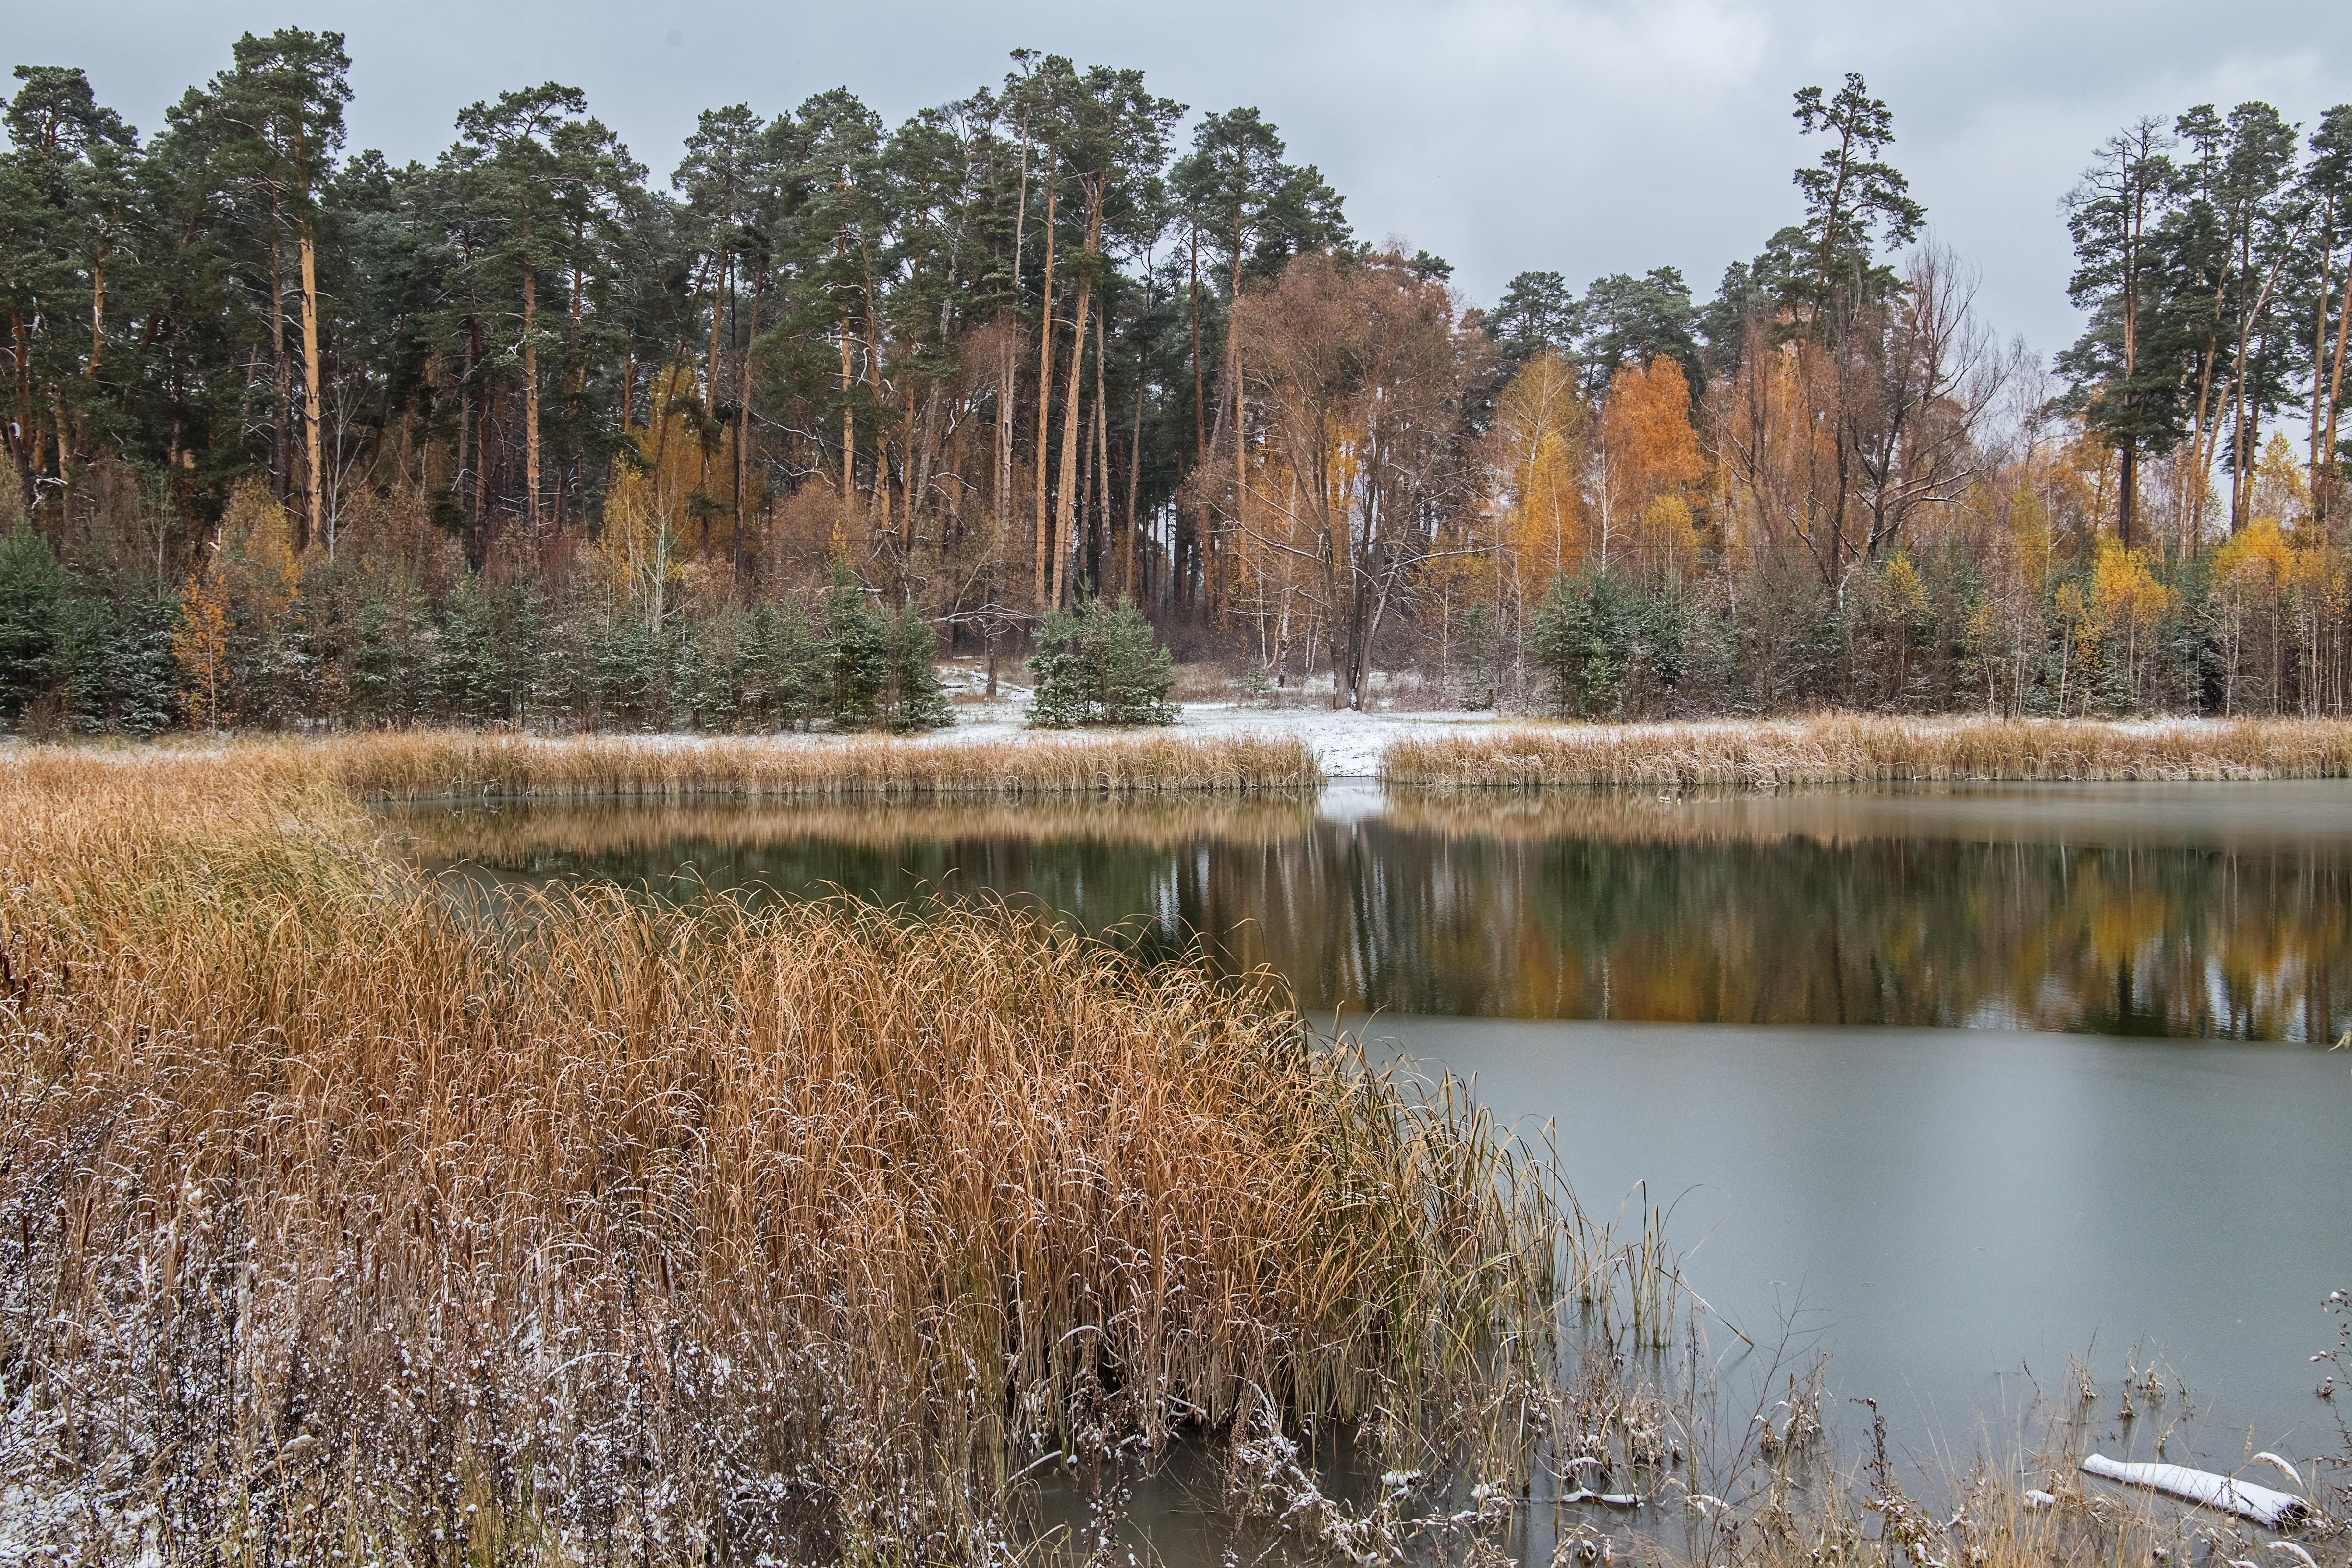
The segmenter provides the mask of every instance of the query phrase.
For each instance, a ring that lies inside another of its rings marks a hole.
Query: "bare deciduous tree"
[[[1394,255],[1352,258],[1323,254],[1297,258],[1274,287],[1245,292],[1234,320],[1259,448],[1244,509],[1244,532],[1257,546],[1311,562],[1330,636],[1336,706],[1361,708],[1381,623],[1420,566],[1452,552],[1444,523],[1472,493],[1478,471],[1467,450],[1464,395],[1487,349],[1482,333],[1464,326],[1450,290]]]

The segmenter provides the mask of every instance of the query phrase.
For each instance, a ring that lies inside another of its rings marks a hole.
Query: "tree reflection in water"
[[[597,876],[680,897],[704,887],[799,897],[835,889],[890,902],[986,893],[1034,900],[1157,952],[1180,952],[1196,934],[1223,966],[1274,969],[1314,1012],[1791,1024],[1992,1025],[2133,1034],[2334,1040],[2352,1018],[2352,787],[2324,783],[2041,786],[1675,799],[1617,793],[1443,802],[1391,799],[1369,815],[1328,814],[1307,802],[995,804],[809,809],[728,806],[406,810],[391,818],[427,862],[502,880]]]

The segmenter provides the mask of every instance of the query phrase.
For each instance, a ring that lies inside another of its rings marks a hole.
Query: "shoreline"
[[[777,1561],[874,1560],[874,1542],[908,1542],[907,1561],[998,1561],[1024,1476],[1084,1426],[1115,1448],[1372,1417],[1451,1443],[1485,1437],[1487,1405],[1539,1374],[1567,1294],[1668,1288],[1580,1225],[1531,1157],[1449,1096],[1425,1103],[1314,1038],[1289,1007],[1191,965],[1152,966],[1020,910],[939,908],[918,926],[841,899],[761,909],[734,899],[664,910],[600,889],[513,894],[505,919],[476,920],[381,849],[326,747],[145,752],[47,750],[0,767],[0,1357],[21,1379],[0,1419],[0,1547],[113,1560],[148,1528],[174,1558],[236,1545],[235,1521],[267,1501],[290,1561],[328,1555],[356,1529],[392,1547],[468,1538],[499,1562],[519,1543],[707,1532]],[[720,1483],[697,1490],[648,1484],[644,1454]]]
[[[1270,1455],[1297,1430],[1365,1422],[1444,1453],[1414,1510],[1448,1518],[1450,1480],[1481,1463],[1543,1507],[1542,1454],[1598,1436],[1601,1468],[1665,1538],[1685,1518],[1698,1535],[1667,1560],[1709,1561],[1717,1519],[1675,1512],[1675,1488],[1736,1497],[1721,1527],[1745,1531],[1781,1488],[1817,1486],[1806,1530],[1863,1561],[1864,1517],[1922,1505],[1842,1470],[1814,1385],[1757,1451],[1732,1413],[1719,1481],[1696,1394],[1609,1370],[1667,1350],[1698,1311],[1654,1212],[1588,1217],[1558,1170],[1450,1082],[1424,1102],[1354,1058],[1306,1048],[1303,1021],[1180,971],[1151,976],[1097,943],[1009,915],[951,914],[913,930],[834,903],[659,911],[595,893],[517,895],[526,921],[471,923],[374,851],[335,741],[185,748],[26,748],[0,757],[0,803],[18,829],[0,848],[0,1046],[23,1085],[0,1124],[23,1157],[0,1173],[0,1218],[22,1217],[16,1285],[62,1308],[0,1321],[45,1389],[14,1412],[104,1406],[70,1471],[5,1473],[26,1542],[94,1541],[169,1484],[215,1506],[281,1505],[289,1541],[322,1545],[354,1525],[397,1543],[453,1528],[442,1493],[404,1480],[404,1454],[457,1479],[490,1545],[579,1539],[609,1497],[625,1533],[723,1527],[825,1561],[876,1539],[920,1540],[933,1559],[982,1558],[1078,1422],[1150,1454],[1192,1440]],[[2066,1462],[1995,1437],[1967,1482],[1991,1563],[2042,1563],[2055,1543],[2173,1541],[2169,1506],[2105,1512]],[[720,1467],[750,1491],[661,1494],[579,1440],[591,1429]],[[232,1450],[151,1391],[186,1384],[255,1436]],[[1317,1479],[1298,1468],[1265,1472],[1255,1518],[1284,1517]],[[779,1477],[823,1474],[772,1514],[730,1511]],[[604,1368],[647,1367],[665,1397],[642,1405]],[[136,1474],[117,1463],[133,1438],[170,1462]],[[31,1454],[32,1432],[0,1420],[0,1452]],[[1808,1563],[1799,1541],[1750,1561]],[[1372,1517],[1333,1512],[1329,1542]],[[191,1515],[180,1545],[215,1540]]]
[[[2227,721],[1912,720],[1836,713],[1793,720],[1627,726],[1499,726],[1486,732],[1403,739],[1382,753],[1382,782],[1420,791],[1517,793],[1612,786],[1756,791],[1836,784],[2157,782],[2352,778],[2352,721],[2292,719]]]
[[[362,799],[415,804],[488,798],[556,802],[991,799],[1298,795],[1343,785],[1432,795],[1622,787],[1760,792],[1852,784],[2212,781],[2352,778],[2352,720],[2016,720],[1963,716],[1898,718],[1836,712],[1787,719],[1596,723],[1448,710],[1370,711],[1194,701],[1171,726],[1049,731],[1026,728],[1011,699],[964,707],[970,717],[945,730],[918,733],[547,733],[445,729],[178,737],[154,742],[4,742],[0,760],[93,754],[155,760],[235,757],[262,767],[320,765]]]

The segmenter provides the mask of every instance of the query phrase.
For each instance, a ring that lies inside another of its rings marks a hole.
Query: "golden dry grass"
[[[1521,790],[1599,785],[1763,789],[1815,784],[1933,782],[2352,778],[2352,721],[2310,720],[2126,723],[1990,719],[1921,720],[1834,714],[1802,720],[1628,725],[1535,725],[1402,739],[1384,752],[1381,773],[1386,783],[1424,790]]]
[[[240,742],[227,749],[234,757],[289,753],[365,799],[394,799],[490,795],[552,801],[674,800],[717,796],[755,800],[913,799],[951,795],[1013,798],[1065,795],[1242,795],[1316,789],[1322,778],[1311,749],[1295,738],[1249,735],[1195,738],[1160,733],[971,742],[950,739],[725,737],[686,739],[588,736],[558,739],[461,731],[416,731],[352,734],[317,742]]]
[[[1354,1415],[1422,1462],[1445,1431],[1517,1434],[1488,1454],[1506,1524],[1530,1444],[1604,1446],[1629,1481],[1668,1499],[1681,1416],[1613,1380],[1622,1354],[1573,1363],[1550,1338],[1559,1300],[1624,1319],[1605,1343],[1664,1343],[1673,1310],[1651,1220],[1623,1247],[1575,1226],[1478,1116],[1417,1110],[1282,1011],[1185,966],[1143,970],[1114,950],[1006,910],[938,908],[919,925],[845,903],[665,908],[605,891],[493,904],[448,899],[371,847],[375,828],[314,747],[216,752],[9,750],[0,761],[0,1548],[28,1559],[424,1563],[1003,1561],[1018,1475],[1041,1458],[1147,1450],[1185,1431],[1261,1431]],[[1826,1492],[1771,1485],[1701,1521],[1689,1554],[1709,1562],[1881,1563],[1852,1502],[1885,1489],[1849,1475]],[[2015,1465],[1969,1510],[1969,1562],[2144,1561],[2148,1533],[2050,1474],[2057,1510],[2027,1515]],[[1333,1550],[1360,1550],[1391,1526],[1323,1502],[1309,1522]],[[1956,1530],[1902,1504],[1922,1550]]]
[[[429,1561],[971,1560],[997,1551],[1009,1479],[1034,1455],[1101,1453],[1276,1408],[1292,1419],[1391,1411],[1409,1429],[1417,1402],[1540,1354],[1557,1234],[1483,1123],[1415,1111],[1287,1015],[1184,966],[1143,970],[1111,949],[1008,910],[940,909],[919,925],[845,903],[670,910],[593,890],[532,898],[488,921],[380,856],[326,749],[274,746],[210,754],[16,750],[0,764],[0,1364],[11,1369],[0,1468],[20,1536],[79,1556],[140,1531],[173,1559]]]
[[[377,818],[427,860],[516,859],[543,849],[592,857],[665,849],[682,841],[757,849],[803,837],[876,847],[916,839],[1047,838],[1159,847],[1205,842],[1259,844],[1289,840],[1311,829],[1318,809],[1311,795],[1269,793],[1263,795],[1181,799],[1168,795],[1107,800],[1065,795],[1022,802],[961,795],[913,803],[772,805],[697,802],[505,806],[465,811],[441,804],[380,806]]]

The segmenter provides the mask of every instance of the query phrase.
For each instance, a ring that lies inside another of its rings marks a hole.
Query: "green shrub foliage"
[[[0,542],[0,723],[16,724],[26,702],[47,691],[67,673],[64,637],[68,580],[46,539],[21,523]]]
[[[1531,638],[1535,660],[1545,677],[1550,708],[1562,717],[1617,717],[1645,708],[1654,690],[1672,690],[1682,674],[1685,622],[1678,595],[1670,583],[1647,591],[1606,570],[1557,577],[1538,609]]]
[[[1172,659],[1150,623],[1124,595],[1111,607],[1097,598],[1083,598],[1045,617],[1029,666],[1036,686],[1028,714],[1031,724],[1053,729],[1086,724],[1137,725],[1174,723],[1178,710],[1167,698],[1173,684]]]

